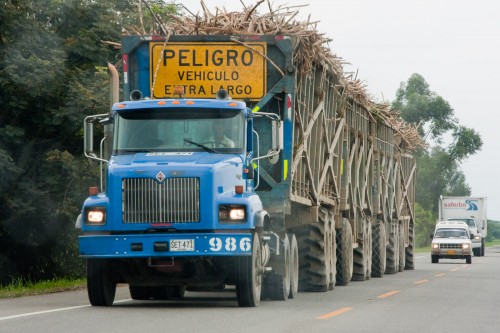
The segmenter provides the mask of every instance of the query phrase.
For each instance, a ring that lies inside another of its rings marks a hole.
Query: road
[[[186,293],[184,300],[160,301],[131,301],[127,286],[119,286],[114,306],[108,308],[92,307],[88,304],[86,290],[10,299],[0,300],[0,333],[109,332],[218,332],[362,332],[479,332],[483,333],[498,332],[500,327],[500,247],[488,248],[485,257],[473,257],[472,265],[467,265],[464,260],[441,260],[439,264],[430,264],[430,254],[416,254],[416,269],[363,282],[353,282],[347,287],[336,287],[334,291],[323,293],[299,293],[298,298],[284,302],[264,301],[256,308],[238,308],[234,293]]]

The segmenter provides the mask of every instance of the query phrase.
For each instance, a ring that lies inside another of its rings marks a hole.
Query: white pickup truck
[[[468,225],[465,222],[449,220],[450,221],[441,221],[437,223],[434,233],[430,235],[432,239],[431,250],[431,263],[439,263],[439,258],[454,259],[465,259],[467,264],[471,264],[472,252],[472,240],[475,235],[470,234]]]

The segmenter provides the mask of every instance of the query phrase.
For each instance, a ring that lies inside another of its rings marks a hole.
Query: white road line
[[[89,305],[84,305],[69,307],[52,309],[50,310],[40,311],[36,312],[26,313],[15,315],[3,317],[0,317],[0,321],[19,318],[24,317],[38,315],[56,312],[71,310],[81,308],[91,307],[90,303]],[[115,301],[114,304],[119,303],[121,303],[131,301],[131,299],[127,299],[123,300]]]

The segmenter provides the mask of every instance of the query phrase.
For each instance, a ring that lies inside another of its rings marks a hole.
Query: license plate
[[[174,240],[170,240],[170,251],[175,252],[190,251],[194,251],[194,239],[172,239]]]
[[[448,250],[447,253],[449,255],[455,255],[456,253],[456,251],[454,250]]]

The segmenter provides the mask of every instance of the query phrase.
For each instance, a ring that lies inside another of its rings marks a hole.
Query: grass
[[[79,279],[55,279],[34,283],[30,281],[24,281],[20,279],[9,285],[2,287],[0,285],[0,298],[11,298],[24,296],[37,295],[57,292],[81,289],[86,287],[86,278],[81,278]],[[487,247],[496,246],[500,246],[500,239],[485,243]],[[415,248],[416,253],[430,252],[430,246],[428,247]]]
[[[16,297],[37,295],[57,292],[75,290],[83,288],[86,286],[86,281],[85,277],[80,279],[54,279],[46,281],[37,282],[25,281],[20,279],[7,286],[0,287],[0,298],[12,298]]]

